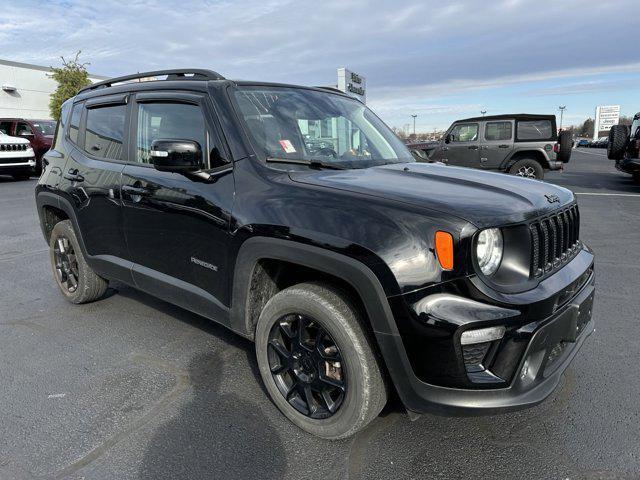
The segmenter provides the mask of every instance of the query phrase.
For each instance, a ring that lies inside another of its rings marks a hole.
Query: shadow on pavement
[[[284,476],[286,467],[286,455],[281,441],[275,429],[265,421],[265,417],[258,407],[231,393],[220,392],[220,381],[224,371],[222,360],[216,353],[207,353],[194,356],[188,369],[192,393],[192,399],[180,409],[179,414],[158,428],[149,442],[139,472],[140,479],[214,478],[237,479],[259,478],[266,479],[279,479]]]

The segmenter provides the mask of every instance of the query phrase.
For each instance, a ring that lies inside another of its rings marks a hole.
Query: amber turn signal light
[[[441,266],[445,270],[452,270],[454,263],[453,242],[453,238],[450,233],[442,231],[437,231],[435,235],[435,247],[437,258]]]

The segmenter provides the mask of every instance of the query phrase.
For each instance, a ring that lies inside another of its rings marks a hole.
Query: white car
[[[6,135],[3,131],[0,130],[0,174],[6,174],[11,175],[17,180],[22,180],[27,179],[34,174],[34,168],[36,164],[34,151],[28,139]]]

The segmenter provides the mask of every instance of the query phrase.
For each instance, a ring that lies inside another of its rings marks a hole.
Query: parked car
[[[609,158],[616,161],[615,165],[618,170],[632,175],[635,182],[640,184],[640,112],[634,116],[632,126],[620,125],[614,125],[609,132],[607,153]]]
[[[454,122],[441,140],[429,154],[430,159],[452,165],[504,172],[523,177],[543,179],[545,170],[559,170],[570,160],[572,148],[572,139],[569,131],[557,133],[555,115],[510,114],[493,116],[468,118]]]
[[[608,144],[608,137],[599,137],[599,138],[591,142],[590,147],[593,148],[607,148]]]
[[[34,152],[30,145],[29,141],[23,138],[9,136],[0,128],[0,174],[12,175],[17,180],[24,180],[30,178],[36,164],[34,156]]]
[[[31,120],[19,118],[0,118],[0,129],[9,135],[25,138],[29,141],[35,154],[36,165],[34,171],[34,175],[40,175],[42,170],[42,156],[51,146],[56,124],[54,120]]]
[[[553,392],[583,342],[593,330],[594,254],[579,238],[580,216],[573,192],[551,184],[482,171],[416,162],[404,144],[361,102],[333,89],[228,80],[208,70],[172,70],[132,75],[92,84],[63,104],[57,135],[34,193],[42,230],[49,247],[54,279],[62,294],[73,304],[92,302],[104,296],[109,280],[119,281],[214,320],[255,342],[259,373],[275,405],[297,426],[320,437],[335,439],[354,435],[377,416],[394,390],[410,412],[490,413],[536,405]],[[335,147],[309,154],[300,128],[307,124],[325,125]],[[157,77],[156,81],[137,82],[139,78]]]
[[[577,141],[576,147],[589,147],[590,143],[591,142],[587,139],[581,139]]]

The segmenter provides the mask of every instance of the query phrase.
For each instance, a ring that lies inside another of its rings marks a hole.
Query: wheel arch
[[[59,195],[49,192],[36,192],[36,203],[40,219],[40,225],[45,239],[48,243],[53,226],[50,221],[70,220],[72,224],[83,254],[87,257],[87,252],[85,245],[75,212],[70,202]]]
[[[296,282],[290,275],[294,268],[301,279],[308,280],[307,272],[316,274],[315,279],[325,279],[352,294],[366,315],[372,332],[397,334],[397,329],[382,285],[374,272],[361,262],[347,256],[315,246],[292,241],[267,237],[253,237],[243,243],[236,259],[232,287],[232,301],[230,315],[232,329],[253,340],[257,318],[268,299],[284,287]]]
[[[549,160],[543,148],[537,149],[530,149],[516,150],[506,161],[503,165],[503,170],[507,171],[518,161],[524,159],[531,159],[536,161],[542,165],[543,169],[549,169],[550,167]]]

